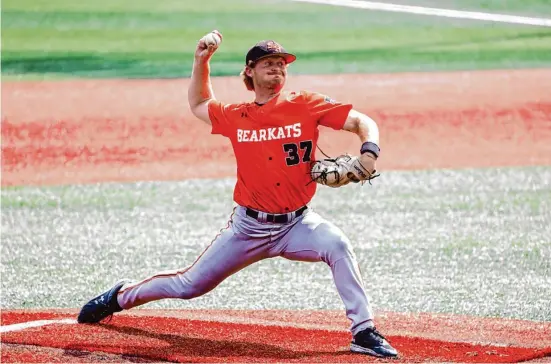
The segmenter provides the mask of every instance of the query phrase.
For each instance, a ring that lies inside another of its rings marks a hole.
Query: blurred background
[[[300,74],[417,71],[505,68],[545,67],[551,65],[551,28],[493,22],[367,10],[280,0],[207,0],[203,1],[159,0],[80,1],[62,0],[3,0],[2,5],[2,76],[5,80],[83,77],[95,78],[114,77],[150,78],[189,77],[194,48],[199,38],[212,29],[217,29],[224,34],[224,42],[213,61],[213,75],[238,75],[247,49],[261,39],[275,39],[290,51],[295,52],[301,61],[293,65],[291,71]],[[386,1],[401,4],[537,17],[551,17],[551,4],[546,0],[431,0],[408,1]]]

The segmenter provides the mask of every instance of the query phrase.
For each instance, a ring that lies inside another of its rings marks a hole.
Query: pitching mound
[[[75,322],[76,311],[7,311],[2,315],[2,362],[136,362],[155,361],[184,362],[313,362],[326,363],[383,361],[375,358],[351,353],[348,348],[350,337],[342,312],[328,311],[274,311],[170,310],[160,311],[140,309],[117,315],[107,324],[95,325],[80,325]],[[551,324],[516,320],[499,320],[439,315],[412,315],[387,313],[378,315],[378,326],[401,354],[398,362],[462,362],[509,363],[538,359],[551,355]],[[434,339],[435,335],[448,340]]]

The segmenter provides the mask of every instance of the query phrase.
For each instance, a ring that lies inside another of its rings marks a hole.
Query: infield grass
[[[440,312],[551,321],[551,204],[551,167],[528,167],[425,171],[387,171],[370,186],[350,186],[340,189],[320,188],[312,204],[316,211],[342,228],[352,241],[375,309],[408,312]],[[144,182],[125,184],[110,183],[56,187],[32,187],[2,188],[2,308],[41,307],[78,307],[122,277],[141,279],[161,271],[183,268],[191,264],[227,222],[233,206],[231,199],[235,179],[191,180],[180,182]],[[261,309],[343,309],[342,303],[334,287],[329,268],[323,263],[303,263],[277,258],[259,262],[230,277],[213,291],[199,298],[187,301],[166,300],[148,304],[143,307]]]
[[[139,0],[79,2],[66,0],[41,1],[31,0],[5,0],[2,5],[2,74],[5,79],[85,77],[189,77],[196,42],[205,33],[216,28],[224,33],[224,42],[213,60],[213,75],[238,75],[248,48],[261,39],[275,39],[297,55],[300,61],[292,65],[291,72],[306,74],[325,73],[419,71],[469,69],[544,67],[551,65],[551,29],[535,27],[352,9],[279,0],[197,1],[161,0],[154,2]],[[540,16],[551,16],[551,5],[547,1],[509,2],[507,6],[495,1],[469,1],[465,6],[470,10],[503,10],[504,5],[520,13],[536,13]]]

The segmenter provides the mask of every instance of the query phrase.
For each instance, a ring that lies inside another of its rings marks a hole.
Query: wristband
[[[377,158],[379,157],[380,149],[377,144],[368,141],[363,143],[361,149],[360,148],[360,153],[363,154],[368,152],[372,154]]]

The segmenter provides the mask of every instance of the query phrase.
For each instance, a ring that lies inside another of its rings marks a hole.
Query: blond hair
[[[253,79],[245,73],[248,66],[245,66],[243,70],[242,70],[240,74],[242,77],[243,82],[245,85],[247,90],[250,91],[254,91],[254,86]]]

